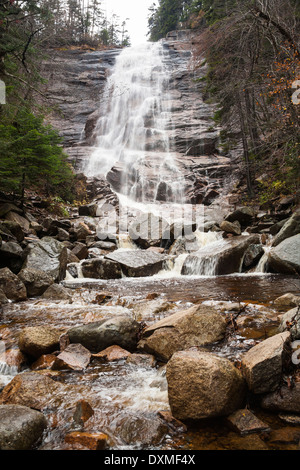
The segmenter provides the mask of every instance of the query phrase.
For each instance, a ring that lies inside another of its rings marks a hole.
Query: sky
[[[108,17],[109,17],[114,13],[120,17],[120,23],[128,18],[126,22],[127,29],[131,40],[131,44],[135,45],[146,42],[148,40],[147,36],[148,28],[148,20],[147,20],[149,13],[148,9],[153,3],[158,4],[157,0],[102,0],[102,7],[107,9]]]

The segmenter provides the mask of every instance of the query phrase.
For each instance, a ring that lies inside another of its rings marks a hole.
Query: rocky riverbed
[[[217,221],[204,222],[203,228],[190,223],[188,235],[175,235],[171,226],[168,239],[162,236],[168,226],[167,220],[156,239],[139,229],[140,238],[135,237],[137,222],[136,216],[127,235],[100,233],[95,224],[100,218],[84,215],[68,218],[40,217],[33,203],[24,210],[9,202],[1,204],[1,298],[0,337],[1,342],[0,445],[2,449],[105,449],[298,449],[300,437],[299,376],[296,342],[299,337],[299,264],[297,257],[299,242],[299,215],[290,202],[287,207],[282,204],[274,214],[258,212],[241,207]],[[203,263],[188,263],[190,256],[202,261],[210,256],[218,259],[218,272],[203,276]],[[81,215],[94,209],[90,206],[80,208]]]

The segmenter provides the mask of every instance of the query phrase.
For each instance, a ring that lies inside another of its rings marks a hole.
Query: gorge
[[[55,62],[43,64],[49,79],[46,92],[61,97],[59,112],[50,115],[48,120],[60,130],[69,161],[86,186],[86,201],[77,207],[70,206],[68,216],[51,217],[42,212],[41,201],[33,200],[24,208],[1,205],[1,254],[0,285],[2,291],[0,326],[0,415],[6,405],[24,406],[43,413],[47,421],[34,445],[40,450],[80,449],[84,448],[128,450],[153,449],[175,450],[240,449],[297,449],[300,440],[299,411],[299,371],[286,358],[291,342],[299,338],[299,250],[300,216],[294,200],[280,200],[272,210],[240,204],[236,193],[242,172],[235,158],[240,149],[240,143],[227,154],[222,147],[219,128],[213,119],[217,104],[204,100],[205,61],[198,69],[193,67],[193,34],[189,31],[173,31],[162,41],[129,48],[94,52],[78,50],[58,51]]]

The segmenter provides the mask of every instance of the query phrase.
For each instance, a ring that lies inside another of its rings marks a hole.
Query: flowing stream
[[[263,273],[269,247],[254,271],[246,274],[239,271],[229,276],[215,276],[217,256],[199,258],[189,263],[189,275],[182,275],[182,269],[190,254],[205,248],[214,253],[224,242],[220,233],[212,231],[195,230],[185,250],[170,251],[162,270],[150,277],[109,280],[84,278],[79,263],[76,278],[68,274],[63,284],[73,291],[72,301],[53,301],[40,298],[4,306],[0,326],[1,337],[6,349],[16,349],[18,335],[25,326],[52,325],[66,331],[73,326],[102,319],[109,315],[131,315],[139,321],[151,324],[171,314],[202,302],[212,305],[225,316],[244,309],[238,320],[238,330],[231,332],[221,344],[211,346],[211,351],[235,361],[241,360],[242,354],[273,331],[278,323],[278,315],[273,305],[274,299],[287,292],[299,292],[300,283],[298,279]],[[101,99],[101,115],[96,127],[97,137],[96,148],[90,159],[85,172],[90,178],[103,175],[109,179],[109,174],[116,168],[119,178],[115,188],[122,208],[131,214],[131,221],[140,213],[149,212],[164,217],[169,222],[184,221],[183,211],[185,207],[184,180],[171,145],[174,134],[170,93],[171,72],[168,53],[160,42],[122,50],[117,58],[115,66],[108,79],[105,94]],[[180,431],[163,433],[156,414],[161,411],[169,411],[165,364],[158,363],[156,367],[122,361],[110,363],[93,362],[85,371],[49,372],[49,376],[69,387],[67,391],[57,398],[58,404],[49,403],[44,411],[51,424],[41,448],[53,450],[68,448],[63,435],[75,429],[72,417],[75,402],[83,398],[90,403],[95,413],[84,428],[89,432],[104,432],[108,434],[113,449],[217,449],[240,448],[242,439],[222,425],[201,424],[190,427],[187,433]],[[20,370],[10,364],[0,354],[0,387],[6,385]],[[126,229],[118,237],[118,251],[127,251],[132,258],[140,248],[131,240]],[[205,211],[202,205],[193,209],[190,204],[192,218],[196,215],[200,224],[214,217],[213,209]],[[105,292],[108,299],[102,304],[97,301],[97,294]],[[269,417],[263,417],[276,427],[280,427],[279,421]]]

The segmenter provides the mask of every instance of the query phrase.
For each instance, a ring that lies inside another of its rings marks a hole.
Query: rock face
[[[43,271],[30,268],[22,269],[18,275],[19,279],[25,284],[28,297],[34,297],[39,296],[43,294],[49,286],[53,284],[53,278]]]
[[[240,372],[229,360],[207,353],[196,351],[181,351],[175,353],[167,364],[167,368],[168,394],[172,415],[179,420],[185,420],[192,419],[196,420],[228,415],[242,407],[245,396],[245,382]]]
[[[291,274],[300,273],[300,233],[289,238],[287,238],[275,247],[270,250],[268,261],[268,271],[273,272],[285,274]]]
[[[11,272],[9,268],[2,268],[0,271],[0,287],[5,295],[9,300],[16,301],[23,301],[27,299],[27,293],[26,288],[24,284],[20,278]]]
[[[26,260],[22,268],[30,268],[46,272],[55,281],[59,281],[64,279],[66,273],[67,261],[67,248],[54,238],[49,237],[45,237],[29,248],[29,252]]]
[[[232,239],[227,239],[216,242],[202,248],[196,252],[188,256],[185,261],[182,268],[182,274],[185,275],[197,274],[202,275],[223,275],[241,272],[244,256],[249,246],[259,242],[259,237],[255,235],[247,236],[235,237]]]
[[[41,439],[43,432],[47,427],[47,422],[45,416],[40,412],[24,406],[16,405],[0,405],[0,450],[30,450]]]
[[[105,349],[110,346],[117,345],[127,350],[131,351],[135,349],[137,345],[137,337],[140,327],[139,323],[126,316],[119,316],[117,317],[103,320],[72,328],[67,332],[71,343],[79,343],[91,351],[97,353]]]
[[[19,349],[24,353],[34,358],[38,358],[44,354],[48,354],[55,351],[55,350],[59,349],[59,344],[60,332],[56,329],[49,326],[42,326],[38,327],[28,327],[24,329],[21,333],[19,337]]]
[[[284,363],[286,359],[290,354],[290,332],[284,332],[271,337],[263,341],[249,350],[244,356],[242,360],[242,370],[247,382],[250,391],[256,394],[266,393],[274,391],[279,386],[282,376]]]
[[[151,276],[159,272],[163,268],[163,264],[166,258],[164,255],[150,251],[141,251],[138,250],[134,251],[116,251],[113,253],[105,256],[105,259],[115,262],[119,264],[125,276],[130,277],[144,277]]]
[[[193,347],[203,346],[207,344],[220,341],[224,338],[226,330],[226,322],[220,314],[210,307],[199,305],[184,311],[180,311],[163,319],[144,330],[142,339],[139,343],[139,348],[158,357],[164,361],[168,361],[175,352]]]

